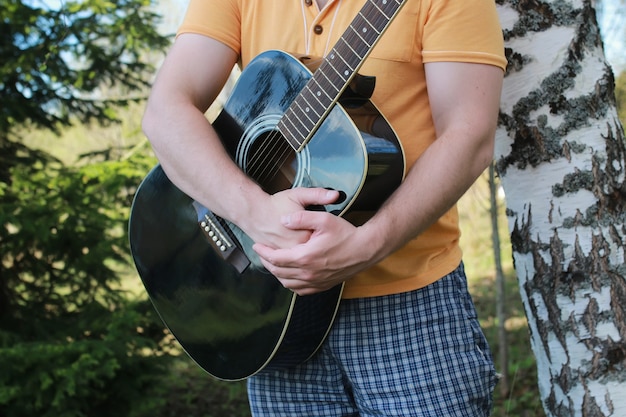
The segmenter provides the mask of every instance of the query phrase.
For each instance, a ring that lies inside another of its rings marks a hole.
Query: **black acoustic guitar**
[[[298,296],[286,289],[265,269],[252,249],[252,240],[235,225],[217,216],[178,189],[157,164],[140,184],[132,206],[129,230],[131,251],[139,274],[154,306],[167,327],[194,361],[214,377],[225,380],[244,379],[264,369],[277,369],[298,364],[312,356],[326,337],[336,314],[343,289],[342,285],[316,295]],[[356,224],[366,221],[403,179],[405,164],[402,148],[392,128],[369,100],[375,79],[357,75],[357,70],[406,0],[368,0],[334,47],[313,73],[307,66],[313,59],[295,56],[279,51],[268,51],[259,55],[245,68],[223,109],[213,124],[228,152],[243,171],[271,193],[294,187],[322,187],[339,190],[342,198],[329,206],[313,208],[339,215]]]

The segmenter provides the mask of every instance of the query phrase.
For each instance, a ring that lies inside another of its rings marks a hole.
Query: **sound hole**
[[[293,184],[297,171],[297,160],[295,151],[277,131],[270,131],[259,135],[249,149],[248,164],[245,171],[262,186],[265,191],[271,194],[290,188]]]

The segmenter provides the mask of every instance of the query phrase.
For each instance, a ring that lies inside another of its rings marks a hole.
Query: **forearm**
[[[147,106],[143,124],[144,131],[152,144],[155,153],[168,177],[176,186],[195,200],[208,207],[217,214],[239,224],[254,208],[253,204],[267,197],[257,184],[250,180],[232,160],[223,147],[215,131],[202,112],[193,105],[182,100],[172,105],[163,106],[164,100],[156,100]]]
[[[253,181],[247,178],[226,152],[216,132],[210,124],[204,114],[218,95],[230,74],[237,57],[236,53],[225,45],[204,36],[185,34],[177,39],[158,73],[147,105],[142,124],[143,130],[153,146],[154,151],[168,177],[181,190],[219,215],[240,225],[255,208],[252,204],[258,204],[268,197]]]
[[[402,184],[371,220],[361,227],[362,238],[372,242],[377,241],[385,244],[373,248],[374,261],[378,262],[422,233],[453,207],[461,196],[467,191],[492,160],[493,152],[493,137],[488,134],[480,141],[465,141],[451,133],[437,139],[416,162],[411,168]]]
[[[495,134],[503,73],[499,68],[487,65],[454,63],[432,63],[425,66],[436,138],[411,168],[404,182],[372,220],[366,224],[363,233],[370,236],[381,236],[380,242],[386,242],[372,254],[378,261],[423,232],[449,210],[466,191],[492,160]]]

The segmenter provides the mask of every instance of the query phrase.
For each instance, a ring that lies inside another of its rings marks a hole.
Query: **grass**
[[[181,356],[180,360],[176,361],[169,374],[165,376],[163,382],[168,387],[165,405],[157,417],[178,417],[182,416],[189,417],[241,417],[250,416],[247,398],[245,382],[221,382],[210,377],[190,360],[185,356]]]
[[[250,416],[247,404],[245,382],[223,382],[213,379],[198,367],[185,355],[181,355],[166,381],[170,386],[167,403],[159,417],[181,416],[200,417],[215,417],[219,416],[242,417]],[[509,318],[506,322],[510,363],[507,371],[511,382],[511,390],[504,394],[497,386],[494,395],[494,408],[491,417],[545,417],[539,398],[535,360],[531,351],[528,332],[515,277],[512,273],[507,273],[507,302]],[[471,290],[483,328],[498,362],[497,322],[494,311],[495,287],[493,277],[487,276],[480,280],[474,280]]]
[[[112,154],[110,158],[122,157],[124,152],[145,140],[141,130],[140,122],[144,104],[132,103],[127,108],[119,109],[120,122],[106,127],[98,126],[95,122],[91,124],[81,124],[77,122],[74,126],[64,128],[58,136],[47,130],[33,130],[25,128],[17,131],[17,135],[22,143],[32,148],[45,150],[66,164],[70,165],[78,162],[81,156],[92,152],[103,151],[113,148],[121,154]]]
[[[493,417],[545,417],[541,404],[537,384],[536,362],[531,349],[527,322],[517,287],[517,282],[512,270],[506,274],[506,294],[507,318],[505,325],[507,332],[507,339],[509,363],[508,369],[498,369],[499,373],[508,372],[510,387],[509,392],[502,392],[499,386],[494,391],[494,406]],[[497,328],[498,323],[494,313],[495,297],[495,280],[491,277],[486,277],[479,282],[474,282],[470,289],[477,309],[481,324],[492,350],[497,368],[499,368],[499,344]]]

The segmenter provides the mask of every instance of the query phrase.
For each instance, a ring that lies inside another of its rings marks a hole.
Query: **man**
[[[235,64],[245,66],[259,53],[271,49],[324,57],[366,1],[362,0],[191,0],[187,15],[157,77],[147,106],[143,127],[168,177],[183,191],[218,215],[235,223],[256,242],[254,247],[266,268],[286,287],[303,296],[345,283],[342,303],[335,323],[323,346],[311,360],[294,368],[276,372],[263,372],[249,379],[248,391],[254,416],[347,416],[351,415],[426,416],[488,416],[496,377],[489,350],[477,321],[462,266],[456,202],[491,161],[503,72],[506,66],[499,24],[493,0],[407,0],[360,70],[363,75],[377,76],[372,101],[392,125],[404,147],[407,169],[405,179],[370,220],[359,226],[324,211],[306,211],[305,206],[332,204],[339,196],[335,190],[296,187],[269,195],[234,164],[204,114],[220,92]]]

